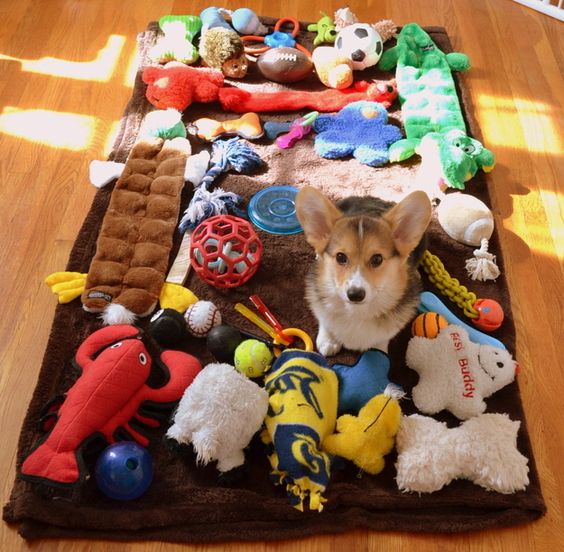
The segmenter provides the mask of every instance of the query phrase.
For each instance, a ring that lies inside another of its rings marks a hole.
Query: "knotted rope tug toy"
[[[485,331],[494,331],[500,327],[504,318],[504,314],[501,306],[497,301],[490,299],[481,299],[477,298],[476,294],[470,291],[455,278],[450,275],[444,266],[442,262],[437,256],[426,250],[423,255],[420,265],[428,276],[430,282],[434,284],[442,294],[447,297],[463,310],[464,315],[469,318],[475,326]]]
[[[220,188],[211,191],[212,184],[221,173],[233,170],[239,173],[246,173],[251,172],[262,165],[262,160],[251,146],[236,137],[227,140],[217,141],[213,143],[210,167],[199,184],[195,189],[194,194],[179,224],[180,231],[193,230],[204,220],[214,215],[229,214],[246,219],[245,211],[238,206],[242,198],[234,192],[227,192]]]

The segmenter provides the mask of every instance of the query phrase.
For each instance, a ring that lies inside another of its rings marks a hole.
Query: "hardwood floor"
[[[447,28],[455,49],[468,54],[474,67],[464,76],[484,142],[496,153],[498,165],[488,177],[494,214],[501,241],[517,330],[517,359],[523,368],[519,383],[548,513],[543,519],[528,525],[467,535],[422,535],[357,531],[343,535],[316,537],[287,543],[184,546],[183,550],[419,550],[557,550],[564,546],[564,415],[563,411],[564,367],[561,358],[563,301],[564,203],[560,184],[564,174],[563,99],[563,23],[508,0],[369,0],[348,3],[362,21],[373,22],[387,17],[399,24],[441,25]],[[151,21],[167,13],[198,13],[209,3],[180,1],[58,1],[0,1],[0,139],[0,218],[4,232],[0,244],[0,286],[6,309],[0,323],[0,420],[3,445],[0,449],[1,503],[6,503],[12,486],[19,429],[36,382],[56,303],[42,278],[64,267],[73,242],[95,192],[88,182],[88,162],[107,156],[112,133],[130,95],[134,71],[135,37]],[[25,550],[172,550],[181,547],[162,543],[116,543],[80,541],[44,541],[29,547],[10,526],[0,523],[0,551]],[[262,14],[280,17],[291,15],[303,20],[318,20],[320,10],[331,13],[342,4],[323,0],[271,2],[250,0],[243,4]],[[225,7],[235,9],[240,4],[225,2]]]

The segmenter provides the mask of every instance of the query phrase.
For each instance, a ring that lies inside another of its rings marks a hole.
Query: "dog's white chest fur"
[[[319,329],[316,346],[323,355],[330,356],[336,354],[342,346],[353,351],[364,351],[374,347],[388,353],[388,343],[401,329],[405,324],[405,318],[398,313],[398,317],[378,316],[372,304],[347,304],[337,297],[324,300],[323,304],[312,302],[311,307],[319,323]]]

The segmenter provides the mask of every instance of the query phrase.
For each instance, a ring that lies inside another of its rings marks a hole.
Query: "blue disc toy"
[[[118,442],[107,447],[98,458],[95,469],[96,482],[100,491],[111,499],[125,501],[136,499],[145,493],[152,482],[153,474],[153,465],[151,456],[147,449],[134,442]]]
[[[248,211],[249,218],[253,224],[262,230],[274,234],[283,234],[287,235],[297,233],[303,230],[296,216],[295,201],[295,197],[297,193],[297,188],[287,185],[285,186],[272,186],[264,189],[255,194],[249,202]]]

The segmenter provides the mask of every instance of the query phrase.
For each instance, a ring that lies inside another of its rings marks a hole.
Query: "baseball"
[[[221,314],[215,304],[209,301],[200,300],[189,306],[184,315],[188,332],[195,337],[205,337],[213,327],[221,324],[222,320]]]

